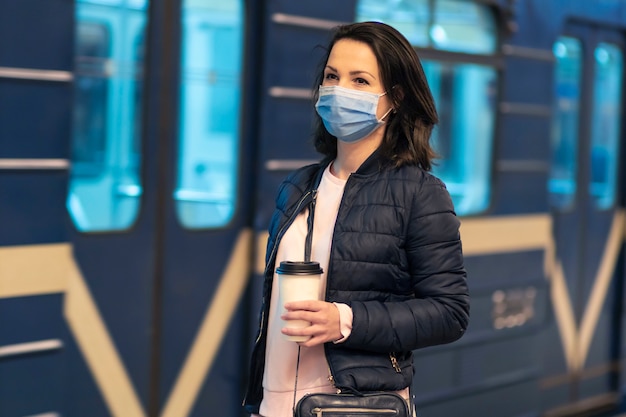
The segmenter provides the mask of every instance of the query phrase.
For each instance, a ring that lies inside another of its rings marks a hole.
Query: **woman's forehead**
[[[347,71],[366,71],[370,72],[374,71],[376,76],[378,75],[378,64],[377,59],[369,45],[362,42],[350,39],[339,39],[333,46],[326,64],[333,67],[339,66],[342,68],[335,68]]]

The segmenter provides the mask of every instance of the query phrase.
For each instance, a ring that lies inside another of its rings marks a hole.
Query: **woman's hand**
[[[283,327],[281,331],[283,334],[291,336],[311,336],[311,338],[305,342],[299,342],[300,346],[310,347],[332,341],[338,340],[342,338],[340,327],[340,317],[338,308],[332,303],[321,301],[309,300],[311,301],[300,301],[287,303],[284,307],[287,311],[280,317],[284,320],[304,320],[312,323],[310,326],[302,328],[291,328]]]

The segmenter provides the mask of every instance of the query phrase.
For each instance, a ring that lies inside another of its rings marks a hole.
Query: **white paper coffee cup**
[[[282,305],[289,302],[321,299],[320,288],[320,279],[323,271],[318,262],[292,261],[282,261],[276,271],[279,279],[279,295]],[[305,320],[286,320],[286,328],[302,328],[310,326],[311,323]],[[310,336],[286,336],[287,340],[301,342],[308,340]]]

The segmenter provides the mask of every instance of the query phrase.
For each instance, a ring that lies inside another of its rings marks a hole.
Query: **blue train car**
[[[625,237],[626,145],[623,124],[626,3],[620,0],[256,0],[19,0],[0,0],[0,417],[244,417],[241,403],[250,349],[257,325],[266,231],[277,186],[289,171],[319,158],[310,142],[313,77],[331,29],[340,23],[369,20],[389,22],[407,36],[422,59],[441,118],[432,140],[441,157],[434,172],[448,184],[459,217],[472,299],[471,326],[460,342],[416,351],[415,400],[420,416],[558,417],[615,414],[623,410],[626,385]]]

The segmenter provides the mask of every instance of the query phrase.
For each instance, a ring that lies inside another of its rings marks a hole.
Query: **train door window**
[[[491,167],[495,126],[497,73],[495,66],[472,62],[471,55],[480,55],[488,58],[495,53],[498,45],[496,20],[488,6],[461,0],[360,0],[357,4],[357,21],[373,20],[388,23],[402,32],[416,49],[426,48],[464,54],[447,60],[421,59],[437,106],[440,122],[433,132],[432,143],[441,158],[435,162],[433,172],[446,183],[459,216],[481,212],[488,207],[490,197]],[[488,62],[489,58],[480,61]]]
[[[552,153],[552,164],[548,187],[551,205],[558,210],[564,210],[570,208],[574,202],[577,186],[577,161],[579,112],[580,105],[582,66],[582,48],[581,43],[578,39],[570,37],[560,37],[553,46],[553,52],[555,57],[554,110],[551,139]]]
[[[110,42],[110,34],[108,28],[103,24],[88,22],[80,22],[77,27],[77,39],[81,41],[77,45],[77,67],[81,67],[84,75],[77,78],[74,94],[75,109],[73,131],[74,135],[72,159],[73,167],[87,175],[98,175],[104,168],[104,158],[106,145],[107,129],[106,125],[108,93],[106,76],[106,65]]]
[[[455,0],[438,0],[434,2],[433,19],[429,32],[433,45],[437,49],[468,53],[489,54],[495,51],[497,43],[497,29],[495,20],[488,8],[471,2]]]
[[[357,21],[383,21],[392,25],[398,30],[415,46],[426,47],[430,45],[429,30],[429,21],[430,15],[429,0],[397,1],[371,0],[362,0],[357,3]]]
[[[186,228],[209,228],[222,226],[229,222],[235,211],[238,164],[240,105],[241,86],[240,82],[243,30],[242,2],[218,0],[185,0],[183,4],[183,25],[180,112],[180,138],[176,189],[174,193],[178,219]]]
[[[623,64],[623,55],[619,47],[606,43],[599,43],[594,52],[595,61],[593,106],[592,110],[591,157],[590,195],[598,209],[609,209],[615,204],[617,188],[617,183],[620,125]]]
[[[440,122],[433,132],[432,137],[433,146],[440,157],[432,171],[445,182],[453,200],[457,213],[461,215],[476,213],[485,210],[489,204],[490,186],[490,175],[495,119],[495,86],[498,78],[495,69],[474,64],[448,64],[426,61],[423,65],[437,105]]]
[[[146,17],[146,0],[125,1],[121,0],[91,0],[77,2],[76,7],[75,75],[72,153],[72,167],[67,202],[67,206],[71,219],[78,230],[85,232],[122,230],[130,227],[137,217],[142,189],[140,174],[141,90],[141,69],[143,64],[144,32]]]

